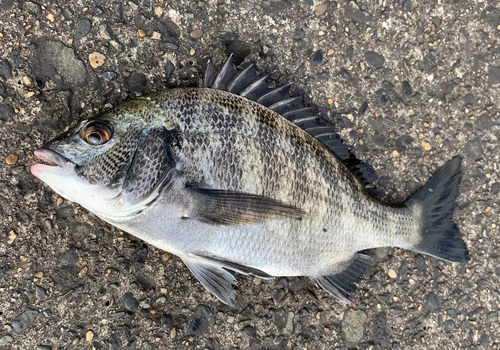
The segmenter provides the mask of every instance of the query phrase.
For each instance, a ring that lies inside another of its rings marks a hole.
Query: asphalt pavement
[[[0,0],[0,349],[364,349],[498,349],[500,287],[499,244],[500,84],[500,4],[496,1],[433,0],[325,1],[242,1],[136,0],[128,1]],[[357,157],[373,165],[379,177],[373,196],[397,206],[423,185],[447,160],[460,153],[463,157],[464,177],[453,218],[463,233],[472,258],[467,264],[450,263],[400,249],[384,248],[367,252],[377,261],[367,271],[353,297],[356,307],[342,304],[305,278],[280,278],[270,281],[239,275],[235,308],[222,304],[202,287],[178,258],[165,253],[105,223],[76,204],[63,199],[29,173],[29,167],[37,162],[32,151],[76,122],[139,95],[178,86],[194,86],[210,54],[218,68],[232,52],[239,70],[259,58],[258,69],[262,74],[275,71],[270,82],[274,87],[293,81],[293,91],[330,120]]]

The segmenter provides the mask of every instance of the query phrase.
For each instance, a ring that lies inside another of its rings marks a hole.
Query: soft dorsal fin
[[[204,79],[198,78],[198,86],[223,90],[240,95],[254,101],[276,112],[315,137],[328,148],[345,164],[364,186],[369,187],[376,179],[375,171],[371,166],[358,160],[342,142],[339,136],[331,126],[324,125],[329,121],[314,114],[315,107],[304,107],[303,96],[290,97],[290,84],[275,88],[269,86],[268,81],[273,72],[261,77],[257,73],[255,68],[256,62],[252,63],[239,74],[234,67],[232,54],[230,55],[219,72],[215,70],[210,56],[205,72]]]

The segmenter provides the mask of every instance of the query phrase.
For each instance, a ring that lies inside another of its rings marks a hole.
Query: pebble
[[[92,67],[93,68],[97,68],[103,65],[104,64],[105,56],[102,54],[98,52],[92,52],[88,57],[90,64]]]
[[[175,68],[173,64],[169,59],[165,65],[165,70],[166,78],[167,82],[170,78],[172,73]]]
[[[116,73],[112,71],[107,71],[103,73],[103,79],[107,81],[111,81],[117,77],[117,73]]]
[[[160,296],[160,297],[156,299],[156,303],[165,303],[166,301],[166,297],[164,296]]]
[[[10,244],[12,244],[15,240],[17,238],[17,234],[14,231],[10,231],[8,237],[7,243]]]
[[[79,24],[76,31],[75,39],[79,39],[84,37],[90,32],[92,25],[89,19],[82,19]]]
[[[421,141],[421,146],[427,151],[431,150],[431,146],[430,143],[429,143],[425,141],[423,141],[422,143]]]
[[[409,82],[407,81],[403,81],[402,83],[402,87],[403,95],[407,97],[411,95],[413,91],[411,86]]]
[[[393,279],[397,278],[397,274],[394,269],[389,269],[388,272],[389,277]]]
[[[404,0],[402,4],[402,7],[403,11],[410,11],[414,8],[413,7],[411,0]]]
[[[39,286],[35,286],[35,290],[36,298],[40,300],[41,300],[47,297],[47,294],[45,289]]]
[[[12,78],[12,69],[11,65],[7,59],[6,59],[0,62],[0,77],[7,79]]]
[[[161,32],[153,31],[151,38],[153,40],[161,40],[161,35],[163,34],[159,33]]]
[[[133,295],[132,293],[128,292],[124,294],[123,299],[123,303],[126,310],[133,312],[137,311],[139,304],[137,300]]]
[[[171,315],[167,314],[163,314],[160,321],[162,326],[167,327],[169,327],[172,323],[172,319]]]
[[[383,259],[387,256],[388,252],[388,247],[379,247],[374,250],[376,258]]]
[[[315,52],[311,58],[311,66],[313,67],[318,65],[323,59],[323,54],[322,50],[319,50]]]
[[[366,51],[365,54],[365,58],[368,64],[369,64],[377,68],[383,67],[384,63],[385,65],[385,60],[384,56],[380,54],[373,51]]]
[[[147,90],[146,88],[147,84],[147,78],[144,74],[140,73],[133,73],[128,80],[128,82],[130,86],[129,90],[136,93],[145,94]]]
[[[140,307],[144,309],[148,309],[151,308],[151,303],[149,299],[144,299],[146,300],[142,300],[139,304],[139,308]]]
[[[16,122],[14,126],[14,131],[15,131],[22,134],[26,134],[30,132],[31,130],[31,129],[27,124],[20,122]]]
[[[131,8],[133,11],[137,11],[139,7],[137,7],[139,6],[132,1],[129,1],[128,3]]]
[[[428,307],[433,310],[437,310],[439,307],[438,301],[436,296],[434,292],[431,292],[428,297],[427,302]]]
[[[207,306],[199,304],[201,305],[198,305],[194,314],[190,325],[187,331],[187,335],[199,336],[203,334],[215,321],[215,317],[213,311]]]
[[[200,29],[195,29],[197,30],[193,30],[190,34],[190,36],[194,39],[198,39],[202,37],[203,33],[204,32]]]
[[[361,310],[357,310],[350,308],[345,314],[341,326],[342,330],[345,336],[347,342],[355,343],[361,341],[364,335],[364,323],[367,319],[367,316],[365,312]]]
[[[71,235],[73,240],[77,242],[83,241],[92,229],[93,228],[89,225],[84,223],[80,223],[73,227]],[[63,208],[68,208],[68,214],[67,212],[68,217],[73,215],[73,208],[71,207],[65,207]],[[58,209],[58,215],[64,217],[65,213],[62,212],[62,207],[59,211]]]
[[[500,83],[500,67],[490,66],[488,72],[488,83],[491,85],[499,85]]]
[[[5,346],[14,341],[13,337],[10,335],[6,335],[1,338],[0,339],[0,346]]]
[[[30,309],[28,309],[23,313],[15,318],[14,319],[11,323],[12,329],[13,327],[14,332],[19,333],[21,333],[31,326],[38,314],[38,312],[34,310]]]
[[[42,12],[41,13],[41,9],[40,5],[37,4],[30,1],[25,1],[22,8],[33,15],[38,16],[40,16]]]
[[[282,334],[285,335],[291,335],[293,331],[294,312],[287,312],[286,315],[285,319],[284,326],[282,329]]]
[[[448,320],[447,322],[446,320],[445,326],[447,330],[453,330],[455,327],[455,322],[452,320]]]
[[[94,336],[94,334],[92,330],[88,330],[85,335],[85,338],[87,342],[89,342],[93,340]]]
[[[88,267],[86,266],[85,266],[79,271],[78,275],[79,277],[83,277],[88,271]]]
[[[7,164],[11,165],[15,164],[18,160],[18,156],[14,154],[9,154],[6,158],[5,160]]]
[[[47,318],[48,318],[52,316],[52,312],[51,311],[47,309],[48,310],[45,310],[41,313]]]
[[[69,250],[62,255],[61,261],[63,264],[70,265],[76,264],[79,260],[78,254],[75,251]]]
[[[455,309],[450,309],[446,310],[447,314],[453,318],[455,318],[457,315],[457,310]]]
[[[158,16],[161,16],[163,14],[163,10],[162,8],[158,6],[159,7],[155,7],[154,9],[154,13]]]
[[[498,320],[498,313],[496,312],[492,312],[488,314],[486,318],[486,322],[489,323],[497,322]]]
[[[255,338],[257,334],[256,333],[256,329],[252,326],[248,325],[244,327],[243,327],[241,331],[243,334],[250,338]]]
[[[47,345],[38,345],[36,349],[37,350],[52,350],[53,348],[51,346]]]
[[[481,142],[482,141],[478,138],[471,140],[466,143],[463,149],[463,153],[468,156],[475,159],[479,158],[483,153],[483,151]]]
[[[86,83],[86,72],[84,63],[81,61],[73,48],[67,46],[59,41],[46,40],[43,38],[37,38],[35,42],[37,49],[36,55],[37,59],[34,63],[34,72],[35,76],[42,76],[51,79],[63,88],[71,88],[82,85]]]
[[[126,313],[124,312],[114,312],[116,313],[112,313],[111,316],[114,319],[118,319],[126,316]]]
[[[324,14],[327,10],[327,5],[325,4],[319,4],[315,6],[314,11],[316,15],[316,16],[320,16]]]
[[[489,336],[486,334],[482,334],[480,339],[480,343],[483,345],[489,345]]]

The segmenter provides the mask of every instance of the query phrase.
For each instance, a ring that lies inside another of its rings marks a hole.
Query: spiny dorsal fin
[[[364,186],[369,187],[376,179],[375,171],[371,166],[358,160],[342,142],[339,136],[334,130],[332,126],[326,126],[318,120],[329,122],[314,114],[315,107],[305,107],[302,96],[290,97],[290,84],[275,88],[269,86],[268,81],[273,72],[261,77],[256,73],[256,60],[239,74],[234,67],[232,55],[230,55],[219,72],[215,70],[210,56],[205,72],[204,79],[198,79],[198,86],[224,90],[245,97],[273,110],[315,137],[328,148],[345,164]]]

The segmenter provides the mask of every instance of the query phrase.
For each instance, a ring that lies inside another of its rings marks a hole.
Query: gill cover
[[[176,162],[174,148],[178,148],[178,140],[175,130],[171,131],[162,126],[152,126],[141,129],[141,137],[139,141],[138,146],[132,156],[123,179],[122,195],[128,205],[122,212],[116,214],[116,216],[128,216],[143,209],[154,201],[162,192],[166,185],[170,183],[175,173]]]

